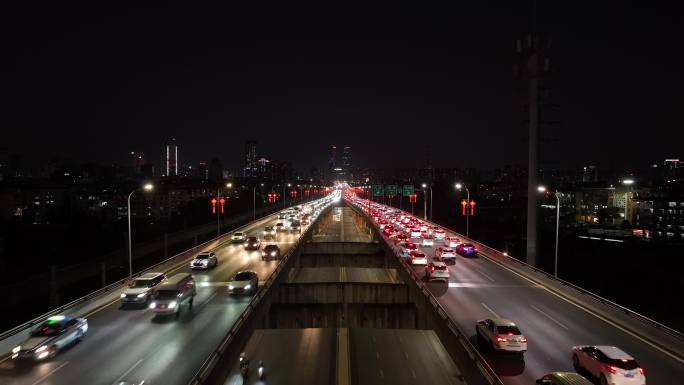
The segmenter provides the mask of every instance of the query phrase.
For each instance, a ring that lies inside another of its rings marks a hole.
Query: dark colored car
[[[456,248],[456,252],[460,255],[465,256],[476,256],[478,252],[478,250],[473,244],[469,243],[461,243],[463,244],[459,244]]]
[[[266,245],[262,251],[262,260],[277,259],[281,258],[280,257],[280,250],[278,246],[274,244],[269,244],[271,245]]]
[[[246,242],[245,240],[244,246],[246,250],[259,250],[261,246],[261,243],[258,237],[247,237]]]

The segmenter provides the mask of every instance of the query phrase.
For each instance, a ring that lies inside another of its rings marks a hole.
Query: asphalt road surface
[[[619,347],[634,357],[645,370],[648,385],[669,385],[682,382],[684,375],[684,362],[678,360],[639,338],[608,323],[597,316],[564,300],[541,287],[484,258],[478,257],[465,257],[458,255],[455,264],[448,264],[450,275],[449,283],[433,282],[428,284],[429,289],[460,327],[471,334],[471,341],[476,345],[475,324],[479,319],[500,317],[509,319],[516,323],[528,340],[528,351],[523,355],[493,352],[485,346],[480,349],[487,361],[506,384],[514,385],[531,384],[543,375],[552,371],[574,371],[571,360],[571,348],[576,345],[611,345]],[[441,246],[442,242],[436,241],[434,247],[420,247],[433,260],[435,247]],[[412,266],[419,274],[424,275],[425,266]],[[638,285],[638,276],[628,278]],[[589,377],[593,382],[598,383],[598,379]],[[601,274],[594,273],[599,280]],[[449,232],[450,236],[460,236]]]
[[[278,261],[261,261],[261,251],[245,251],[243,246],[226,241],[214,249],[219,259],[218,267],[210,270],[194,272],[197,283],[197,293],[192,310],[184,304],[178,319],[157,317],[148,309],[120,308],[118,300],[88,316],[89,330],[81,342],[64,350],[55,358],[44,362],[20,364],[10,360],[0,363],[0,384],[27,385],[77,384],[104,385],[117,384],[121,381],[158,385],[186,384],[246,307],[250,297],[231,297],[227,291],[227,283],[236,272],[243,270],[253,270],[257,272],[261,281],[265,281],[277,265]],[[250,235],[260,235],[264,227],[278,222],[277,216],[272,215],[254,223],[244,230]],[[292,247],[299,234],[280,233],[277,237],[277,242],[283,253]],[[190,271],[188,260],[166,275]]]

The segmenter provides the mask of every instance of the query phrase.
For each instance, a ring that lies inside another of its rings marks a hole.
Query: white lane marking
[[[384,377],[384,373],[382,369],[379,370],[380,376],[380,377]]]
[[[645,343],[655,349],[675,360],[681,363],[684,363],[684,359],[660,347],[644,338],[601,315],[581,305],[580,305],[548,288],[537,283],[533,280],[527,277],[522,274],[489,256],[483,253],[483,254],[488,261],[514,274],[538,287],[543,289],[550,294],[583,311],[599,319],[633,337]]]
[[[502,318],[499,315],[484,303],[482,303],[480,304],[497,318]]]
[[[376,353],[376,358],[379,359],[380,359],[380,356],[378,351],[374,352]]]
[[[408,354],[404,351],[405,358],[408,360],[409,360]]]
[[[563,328],[567,330],[569,330],[569,328],[565,326],[565,325],[554,318],[545,312],[538,308],[533,305],[530,305],[532,308],[548,318]]]
[[[117,385],[132,371],[144,360],[140,359],[142,360],[139,360],[132,366],[127,370],[119,377],[114,381],[113,385]]]
[[[413,378],[416,379],[417,379],[417,377],[414,370],[412,369],[411,368],[411,373]]]
[[[69,361],[67,361],[65,362],[49,372],[47,374],[40,378],[31,385],[36,385],[38,384],[47,378],[54,373],[62,368],[68,364],[69,364]]]
[[[477,268],[473,268],[488,279],[492,282],[496,282],[495,281],[492,277],[485,273],[481,270]]]

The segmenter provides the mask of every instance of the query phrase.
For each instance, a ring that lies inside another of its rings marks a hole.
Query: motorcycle
[[[243,352],[240,356],[239,361],[240,370],[242,377],[246,379],[248,377],[249,369],[249,362],[244,353]]]

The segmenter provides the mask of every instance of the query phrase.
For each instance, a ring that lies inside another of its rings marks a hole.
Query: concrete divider
[[[434,297],[427,289],[421,277],[417,275],[415,271],[402,261],[397,249],[384,241],[380,243],[384,248],[386,253],[396,256],[394,262],[400,277],[408,285],[409,293],[409,300],[416,304],[418,317],[417,324],[418,328],[433,330],[442,343],[459,370],[462,380],[471,385],[504,385],[501,380],[481,355],[475,346],[470,342],[468,333],[460,328],[456,322],[452,320]],[[354,204],[348,203],[356,212],[371,221],[369,217]],[[379,239],[384,239],[377,227],[372,226],[372,230]]]

